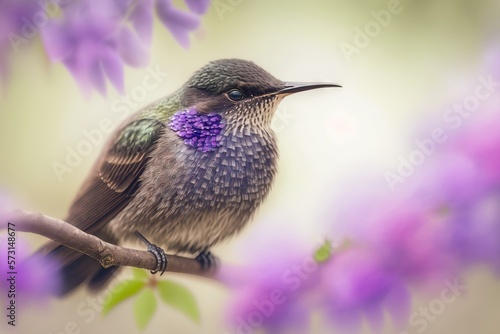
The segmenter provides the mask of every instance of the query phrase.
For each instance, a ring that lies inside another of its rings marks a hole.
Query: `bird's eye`
[[[242,99],[243,99],[244,95],[243,94],[240,90],[236,89],[233,89],[226,93],[227,97],[233,101],[238,101]]]

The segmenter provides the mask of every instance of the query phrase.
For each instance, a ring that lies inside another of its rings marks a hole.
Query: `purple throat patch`
[[[194,107],[176,112],[170,119],[168,124],[169,128],[175,132],[179,137],[183,139],[184,143],[193,147],[200,151],[205,152],[213,151],[221,145],[222,136],[220,135],[225,125],[222,121],[221,115],[215,113],[203,114],[196,111]]]

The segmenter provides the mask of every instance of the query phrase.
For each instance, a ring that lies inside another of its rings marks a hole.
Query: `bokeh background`
[[[97,129],[104,118],[117,126],[121,117],[177,89],[195,70],[214,59],[235,57],[252,60],[282,80],[297,81],[332,81],[344,85],[340,90],[320,90],[289,97],[280,105],[273,125],[280,140],[280,172],[271,194],[252,224],[238,237],[214,249],[224,262],[237,264],[244,255],[241,246],[250,240],[258,247],[259,235],[291,233],[304,236],[313,244],[331,232],[331,224],[323,224],[328,199],[341,197],[353,187],[362,188],[362,178],[356,177],[370,171],[384,184],[384,171],[397,169],[399,156],[405,156],[414,148],[412,142],[423,134],[418,131],[427,119],[439,118],[453,103],[470,94],[477,85],[479,76],[486,76],[487,53],[498,41],[500,3],[495,0],[470,1],[466,0],[400,0],[401,12],[392,16],[387,24],[354,54],[347,56],[342,50],[346,43],[354,47],[357,32],[375,19],[372,12],[387,9],[389,1],[374,1],[214,0],[199,29],[191,37],[191,46],[187,50],[179,46],[168,31],[156,20],[150,62],[147,68],[126,70],[125,96],[109,87],[107,96],[83,94],[65,67],[61,63],[51,64],[45,55],[40,41],[21,49],[10,62],[10,76],[0,90],[0,186],[21,202],[24,208],[63,218],[73,197],[97,156],[103,143],[99,142],[68,172],[58,176],[53,163],[64,163],[69,149],[75,150],[85,137],[83,131]],[[17,333],[70,333],[73,321],[78,329],[73,333],[138,332],[133,316],[131,304],[126,302],[104,318],[97,312],[81,313],[92,308],[92,297],[82,290],[65,300],[53,300],[40,307],[27,307],[18,316]],[[497,333],[500,327],[500,284],[489,271],[479,268],[467,273],[463,278],[468,289],[426,326],[425,333]],[[178,275],[171,275],[191,288],[200,304],[202,323],[198,325],[163,304],[145,331],[149,333],[231,333],[223,318],[231,291],[211,281]],[[131,98],[137,107],[127,107],[126,97],[143,84],[148,68],[166,73],[156,87],[143,96]],[[439,297],[435,291],[413,293],[412,310],[417,311]],[[28,236],[34,248],[46,241],[42,237]],[[401,333],[388,322],[383,333]],[[312,332],[324,334],[327,330],[318,322]],[[418,333],[417,328],[407,324],[406,333]],[[338,228],[333,238],[342,240],[342,228]],[[2,322],[0,328],[12,331]],[[291,218],[274,220],[276,216]]]

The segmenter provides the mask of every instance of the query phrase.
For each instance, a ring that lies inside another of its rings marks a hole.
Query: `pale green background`
[[[260,233],[302,233],[313,243],[326,234],[325,224],[317,224],[325,208],[325,196],[342,194],[345,181],[363,168],[381,172],[396,168],[399,156],[410,151],[415,125],[434,113],[438,118],[459,97],[470,93],[477,83],[477,77],[488,74],[483,61],[485,48],[498,32],[496,23],[500,7],[497,0],[474,1],[458,0],[420,1],[401,0],[402,10],[349,63],[339,48],[343,42],[352,44],[356,27],[362,28],[373,19],[370,11],[386,9],[389,1],[284,1],[248,0],[235,3],[233,10],[220,15],[213,6],[203,20],[202,28],[193,35],[190,50],[183,50],[157,21],[150,65],[168,72],[168,77],[139,104],[144,105],[175,90],[198,68],[213,59],[235,57],[253,60],[280,79],[294,81],[335,81],[345,86],[340,90],[324,90],[306,93],[288,98],[281,104],[275,124],[281,149],[280,172],[272,193],[252,225],[240,236],[214,250],[224,261],[237,263],[243,241]],[[73,149],[85,138],[81,131],[97,128],[102,119],[112,119],[115,126],[120,119],[111,106],[122,98],[110,86],[108,97],[102,97],[94,93],[87,99],[62,64],[50,64],[41,51],[41,43],[37,40],[32,48],[25,48],[12,60],[10,81],[0,94],[0,184],[22,201],[24,208],[63,218],[73,196],[99,152],[97,148],[59,182],[52,168],[54,162],[64,163],[67,145]],[[467,274],[468,291],[453,303],[426,329],[425,333],[498,333],[500,325],[500,283],[483,269]],[[77,312],[79,305],[87,302],[88,295],[81,291],[67,300],[51,302],[41,309],[29,308],[18,315],[17,333],[62,333],[68,321],[75,321],[83,333],[137,333],[130,303],[125,303],[104,319],[99,316],[88,323]],[[224,308],[230,293],[223,287],[208,281],[178,276],[197,296],[202,311],[202,325],[198,327],[174,310],[161,306],[146,333],[230,333],[224,324]],[[128,69],[126,73],[126,90],[129,95],[143,81],[146,69]],[[262,218],[274,214],[293,217],[294,224],[269,226],[271,220]],[[419,294],[412,309],[428,305],[436,294]],[[31,237],[34,246],[41,244],[44,238]],[[327,333],[318,322],[314,333]],[[388,324],[386,333],[400,333]],[[417,333],[416,328],[408,325],[407,333]],[[214,0],[214,3],[231,3],[227,0]]]

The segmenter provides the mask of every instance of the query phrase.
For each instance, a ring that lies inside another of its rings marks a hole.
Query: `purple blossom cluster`
[[[222,131],[225,125],[222,121],[221,115],[214,113],[204,114],[197,112],[195,108],[193,107],[175,113],[170,119],[169,126],[177,135],[183,139],[184,143],[193,147],[200,151],[205,152],[213,151],[220,146],[222,138],[220,134]]]
[[[383,327],[384,313],[388,313],[398,325],[406,326],[410,312],[410,291],[421,288],[432,291],[443,287],[444,282],[455,281],[468,267],[479,266],[491,269],[494,274],[500,275],[500,108],[497,94],[483,104],[480,110],[459,129],[447,133],[447,140],[436,147],[432,155],[393,192],[387,184],[371,183],[360,177],[364,183],[358,186],[351,182],[353,190],[329,206],[341,209],[325,218],[329,223],[329,228],[338,230],[338,224],[344,226],[344,233],[351,241],[349,248],[333,253],[329,259],[318,262],[316,267],[303,265],[303,259],[310,258],[313,250],[303,251],[292,256],[271,256],[279,248],[293,249],[297,242],[289,242],[286,246],[269,243],[261,260],[266,262],[266,268],[256,264],[248,264],[246,268],[230,275],[243,277],[242,282],[234,286],[233,299],[228,308],[230,323],[238,333],[253,333],[259,329],[271,333],[306,332],[313,314],[320,313],[328,326],[343,332],[356,333],[366,322],[374,332],[379,332]],[[297,289],[292,289],[287,272],[297,268],[293,276],[299,284]],[[251,245],[261,242],[254,240]]]
[[[5,235],[0,238],[0,245],[1,249],[0,256],[0,289],[1,295],[0,299],[5,298],[9,299],[9,293],[19,306],[17,307],[24,307],[34,303],[38,303],[43,302],[56,294],[60,285],[58,276],[53,273],[57,273],[57,265],[53,260],[37,255],[30,255],[33,251],[28,241],[20,233],[16,233],[15,241],[13,244]],[[9,245],[13,245],[15,249],[15,253],[8,253]],[[8,305],[5,301],[1,305]],[[9,254],[14,258],[8,258]],[[13,267],[9,266],[13,263]]]
[[[260,242],[261,248],[259,253],[265,254],[243,268],[234,271],[229,268],[223,268],[219,278],[232,287],[232,300],[227,309],[228,322],[234,328],[236,333],[249,334],[264,330],[269,333],[308,333],[311,325],[311,316],[316,313],[321,314],[328,325],[341,332],[357,332],[365,319],[374,331],[378,331],[382,328],[385,309],[399,323],[408,315],[410,307],[410,295],[405,279],[391,270],[391,266],[384,262],[384,257],[365,246],[353,246],[334,255],[330,254],[321,262],[303,247],[298,251],[293,249],[298,243],[281,244]]]
[[[309,302],[300,302],[306,300],[315,300],[318,296],[314,287],[321,283],[321,272],[318,265],[299,237],[288,234],[283,236],[276,227],[275,233],[264,234],[259,230],[259,248],[251,242],[243,248],[251,247],[252,251],[246,253],[247,266],[243,268],[237,267],[223,266],[219,274],[219,279],[232,289],[233,302],[229,305],[227,315],[228,322],[235,328],[235,332],[247,334],[253,333],[263,326],[272,332],[281,330],[288,333],[293,329],[298,333],[306,333],[309,321]],[[278,217],[272,217],[266,225],[272,227],[277,221]]]
[[[185,0],[189,12],[174,7],[173,0],[77,0],[73,1],[61,0],[32,1],[28,0],[0,0],[0,71],[0,75],[5,73],[8,57],[41,33],[46,52],[50,60],[54,62],[60,61],[66,66],[86,94],[92,89],[97,89],[101,94],[106,94],[106,79],[108,79],[118,91],[124,92],[124,65],[136,67],[144,66],[148,60],[152,37],[154,11],[163,24],[172,34],[179,44],[185,48],[189,47],[189,33],[199,28],[200,18],[209,8],[211,0]]]
[[[57,264],[50,259],[37,255],[30,256],[32,250],[28,242],[25,238],[17,229],[17,223],[11,219],[13,210],[20,205],[6,196],[4,192],[0,190],[0,229],[3,233],[0,237],[0,302],[7,307],[11,305],[11,300],[15,302],[16,309],[22,308],[34,303],[38,303],[46,301],[49,297],[55,294],[59,286],[59,277],[55,275]],[[7,311],[8,319],[11,311]]]

